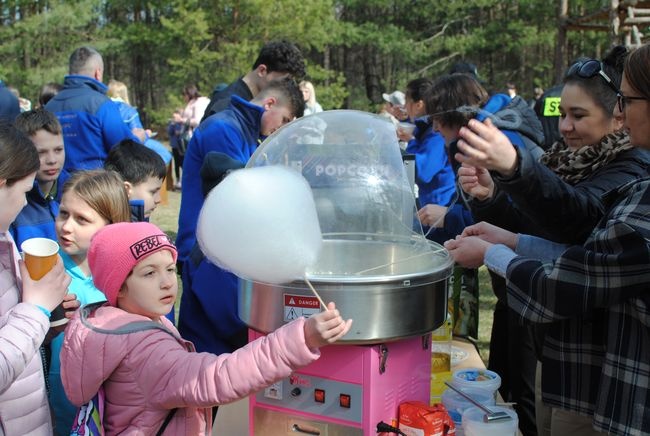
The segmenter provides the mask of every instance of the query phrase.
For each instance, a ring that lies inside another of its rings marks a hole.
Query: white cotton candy
[[[274,284],[284,283],[303,278],[306,268],[314,264],[322,247],[322,236],[314,201],[309,183],[298,172],[282,166],[264,166],[233,171],[208,194],[200,214],[197,229],[197,238],[203,253],[215,264],[243,278]]]

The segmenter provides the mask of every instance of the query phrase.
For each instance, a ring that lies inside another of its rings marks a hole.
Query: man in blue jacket
[[[214,178],[215,171],[222,175],[229,169],[243,167],[257,148],[260,138],[268,135],[297,116],[302,116],[304,109],[302,94],[294,81],[289,78],[272,82],[250,102],[238,96],[232,96],[230,106],[225,110],[209,117],[195,131],[186,151],[182,184],[182,195],[179,219],[179,230],[176,242],[182,267],[183,295],[180,306],[178,327],[182,335],[194,343],[198,351],[207,351],[218,354],[232,351],[246,343],[246,328],[237,316],[237,293],[238,279],[235,275],[216,266],[205,259],[198,248],[195,233],[199,213],[209,189],[217,184],[221,176]],[[220,158],[212,159],[216,153]]]
[[[18,98],[7,88],[4,82],[0,79],[0,120],[8,121],[9,122],[13,122],[20,113],[20,109],[19,102]]]
[[[84,46],[76,49],[69,58],[69,74],[64,79],[63,89],[44,106],[49,111],[54,112],[62,125],[66,156],[64,168],[70,172],[81,169],[94,169],[102,167],[109,150],[123,139],[138,140],[122,120],[118,107],[106,94],[107,88],[102,82],[104,68],[102,56],[93,48]]]
[[[250,71],[229,85],[224,88],[214,91],[201,121],[205,121],[208,117],[225,109],[229,106],[232,95],[236,95],[249,102],[270,83],[275,80],[286,78],[301,79],[305,74],[305,63],[301,52],[293,43],[286,41],[272,41],[263,46]]]

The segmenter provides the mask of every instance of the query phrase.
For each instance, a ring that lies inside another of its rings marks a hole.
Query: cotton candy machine
[[[378,421],[389,422],[397,416],[397,404],[407,400],[429,401],[430,364],[429,333],[443,324],[447,311],[447,285],[453,263],[445,249],[425,238],[417,218],[413,189],[405,170],[394,126],[382,118],[363,111],[324,111],[296,120],[278,131],[261,144],[246,166],[285,165],[301,173],[310,184],[315,202],[324,243],[317,261],[305,274],[325,302],[334,301],[343,317],[354,319],[351,331],[337,345],[324,348],[319,361],[258,394],[251,401],[251,428],[253,434],[280,435],[299,433],[336,435],[373,434]],[[240,280],[239,316],[257,335],[267,333],[300,316],[309,316],[324,309],[301,277],[291,282],[278,285]]]

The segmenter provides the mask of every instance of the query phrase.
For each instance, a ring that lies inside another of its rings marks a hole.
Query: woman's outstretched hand
[[[492,244],[479,238],[474,236],[468,237],[460,237],[460,236],[455,239],[449,240],[444,243],[444,247],[448,250],[455,262],[466,268],[477,268],[483,265],[486,252]]]

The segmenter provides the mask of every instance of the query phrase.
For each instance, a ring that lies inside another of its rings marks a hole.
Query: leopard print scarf
[[[585,146],[575,151],[570,151],[562,138],[551,146],[540,159],[540,162],[546,166],[559,176],[562,180],[572,185],[586,179],[594,172],[614,160],[621,152],[635,148],[630,142],[628,134],[624,130],[606,135],[599,143],[592,146]]]

